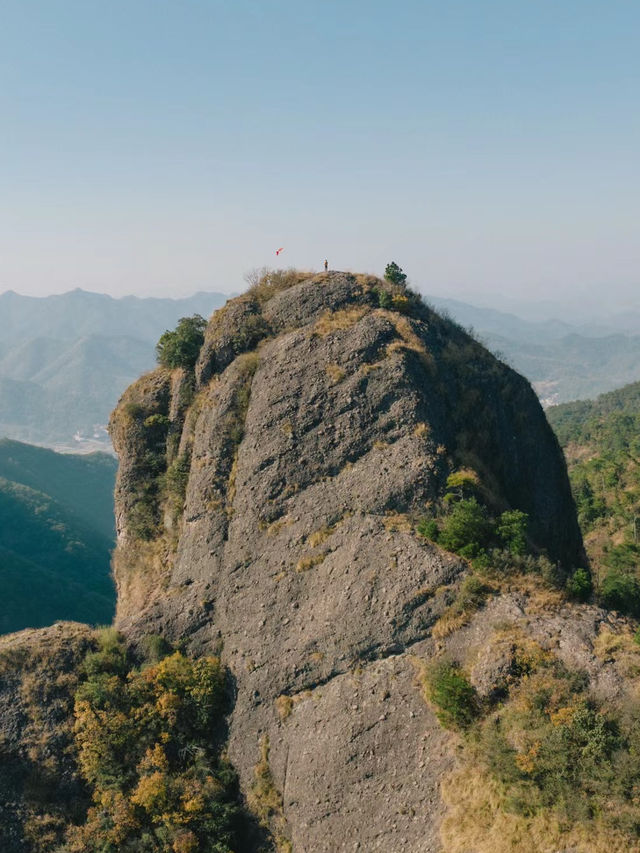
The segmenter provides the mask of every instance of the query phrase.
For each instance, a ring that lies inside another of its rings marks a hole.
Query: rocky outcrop
[[[73,715],[74,693],[79,681],[80,666],[85,654],[94,646],[94,633],[88,626],[75,623],[57,623],[49,628],[23,631],[0,637],[0,822],[0,849],[5,853],[26,853],[48,849],[62,841],[65,827],[79,819],[90,800],[77,765],[73,741]]]
[[[114,563],[119,595],[117,625],[135,644],[146,633],[185,643],[195,654],[219,649],[235,680],[235,707],[230,723],[229,754],[251,799],[255,767],[266,760],[283,805],[274,833],[296,851],[371,850],[437,851],[440,776],[451,761],[444,736],[420,695],[413,655],[432,655],[431,626],[450,602],[451,590],[466,570],[465,562],[415,535],[412,523],[442,494],[447,475],[458,466],[473,467],[495,509],[518,508],[530,513],[532,544],[570,567],[584,558],[562,455],[529,384],[452,323],[438,316],[409,293],[372,278],[333,273],[314,277],[275,276],[220,310],[211,318],[193,381],[160,368],[127,390],[112,418],[111,434],[121,462],[115,498],[119,543]]]

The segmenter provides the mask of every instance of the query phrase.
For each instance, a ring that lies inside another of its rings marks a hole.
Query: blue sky
[[[490,292],[535,299],[562,296],[629,301],[640,283],[640,85],[640,4],[635,0],[525,0],[380,1],[288,0],[0,0],[0,288],[38,295],[80,287],[112,293],[181,295],[200,289],[239,290],[246,270],[276,263],[275,249],[284,245],[283,264],[319,268],[326,255],[331,267],[381,272],[387,260],[396,259],[424,291],[480,300]]]

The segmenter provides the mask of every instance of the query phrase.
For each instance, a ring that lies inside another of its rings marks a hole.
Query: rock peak
[[[438,315],[409,290],[369,276],[334,271],[313,275],[290,271],[270,274],[211,316],[195,371],[159,368],[128,388],[111,420],[111,434],[121,462],[115,499],[119,542],[114,564],[119,596],[117,624],[134,642],[147,632],[182,641],[197,654],[219,648],[235,679],[237,693],[228,749],[247,791],[265,743],[269,744],[271,770],[282,794],[282,810],[297,850],[330,850],[325,838],[357,837],[365,849],[380,849],[404,836],[407,851],[432,850],[437,826],[413,821],[409,814],[435,794],[444,759],[442,734],[415,690],[410,649],[433,642],[430,629],[449,601],[448,589],[467,572],[467,563],[415,534],[413,521],[442,495],[448,474],[461,466],[474,469],[497,510],[517,508],[530,514],[532,541],[553,559],[572,565],[582,559],[582,546],[562,455],[530,385],[451,321]],[[369,817],[364,822],[360,805],[366,797]]]

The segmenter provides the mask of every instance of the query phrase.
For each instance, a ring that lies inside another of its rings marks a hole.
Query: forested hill
[[[565,452],[580,522],[596,578],[605,588],[614,586],[619,590],[615,594],[621,601],[611,602],[640,616],[640,487],[640,381],[601,396],[594,401],[582,401],[554,407],[546,412]]]
[[[107,623],[112,619],[115,593],[110,573],[110,554],[114,541],[113,495],[116,461],[106,453],[80,456],[58,454],[49,450],[4,439],[0,441],[0,633],[48,625],[59,619],[72,619],[94,623]]]
[[[122,391],[143,372],[153,367],[155,343],[164,330],[175,326],[179,318],[197,313],[207,316],[227,298],[221,293],[199,293],[183,299],[166,299],[127,297],[119,299],[78,289],[68,293],[40,298],[23,296],[10,291],[0,295],[0,435],[54,447],[110,450],[105,424]]]

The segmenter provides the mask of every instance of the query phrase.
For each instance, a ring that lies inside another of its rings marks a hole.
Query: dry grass
[[[288,719],[296,705],[311,696],[311,690],[305,690],[292,696],[287,694],[282,694],[275,699],[274,704],[279,717],[282,722],[286,721]]]
[[[387,346],[387,354],[399,349],[410,349],[422,355],[427,355],[427,351],[423,342],[416,333],[409,318],[397,313],[383,309],[378,309],[378,312],[387,318],[394,327],[399,339],[393,342]]]
[[[517,592],[526,596],[527,600],[526,607],[527,614],[531,616],[548,614],[558,609],[566,604],[566,596],[564,591],[551,587],[541,578],[535,575],[520,575],[517,574],[498,579],[498,584],[502,592]]]
[[[380,440],[375,440],[373,443],[372,447],[377,450],[383,450],[389,447],[389,442],[384,441]]]
[[[426,438],[430,433],[430,427],[427,423],[423,422],[419,422],[416,426],[413,431],[413,436],[421,438]]]
[[[290,521],[286,515],[272,522],[266,529],[267,536],[273,536],[277,535],[280,530],[284,527],[289,525]]]
[[[364,293],[384,286],[383,280],[372,274],[368,274],[356,273],[354,276],[356,283],[361,286]]]
[[[229,518],[233,513],[233,505],[236,493],[236,484],[238,464],[238,448],[236,447],[227,485],[226,500],[226,511]]]
[[[355,325],[370,310],[364,306],[354,306],[352,307],[332,312],[328,311],[320,317],[313,327],[312,334],[323,337],[333,332],[338,331],[345,330]]]
[[[607,626],[602,626],[600,631],[593,644],[594,655],[604,662],[615,662],[618,670],[626,678],[633,679],[640,676],[640,647],[635,641],[630,628],[626,627],[619,632],[614,632]]]
[[[361,373],[367,375],[372,372],[378,370],[382,368],[384,364],[383,360],[371,363],[365,363],[359,368]]]
[[[463,627],[469,623],[475,612],[458,612],[451,610],[446,610],[433,626],[432,631],[432,637],[436,639],[444,639],[455,631]]]
[[[164,534],[158,538],[150,541],[136,540],[128,540],[115,549],[112,562],[117,591],[117,615],[121,615],[122,602],[126,600],[128,612],[137,614],[144,610],[157,595],[166,590],[175,559],[175,543]]]
[[[294,706],[293,698],[290,695],[282,694],[277,697],[274,703],[277,712],[281,721],[286,721],[291,714]]]
[[[306,271],[301,271],[293,268],[276,270],[272,270],[266,267],[261,269],[252,271],[245,275],[245,279],[250,285],[247,295],[255,299],[259,304],[264,304],[277,293],[292,287],[315,276],[314,272]]]
[[[333,363],[326,366],[325,370],[326,374],[330,380],[333,385],[339,384],[346,376],[345,372],[337,363]]]
[[[440,832],[444,853],[558,853],[565,850],[574,853],[640,853],[640,841],[632,841],[628,836],[603,826],[596,821],[571,825],[562,824],[554,814],[547,811],[529,818],[509,812],[506,792],[487,772],[472,763],[457,768],[442,781],[441,790],[447,812],[442,822]]]
[[[303,573],[320,564],[324,561],[329,552],[330,551],[325,551],[320,554],[300,559],[295,567],[295,573]]]
[[[324,526],[317,530],[308,537],[306,541],[311,548],[315,548],[324,542],[335,531],[335,526],[324,525]]]
[[[260,760],[254,769],[254,780],[248,798],[250,807],[259,819],[261,824],[272,831],[278,853],[291,853],[292,849],[291,843],[287,837],[287,826],[284,812],[282,795],[277,788],[270,768],[269,759],[270,746],[268,736],[263,736],[260,743],[261,755]]]
[[[390,532],[394,532],[413,533],[413,525],[408,515],[391,511],[388,511],[382,519],[385,529]]]

